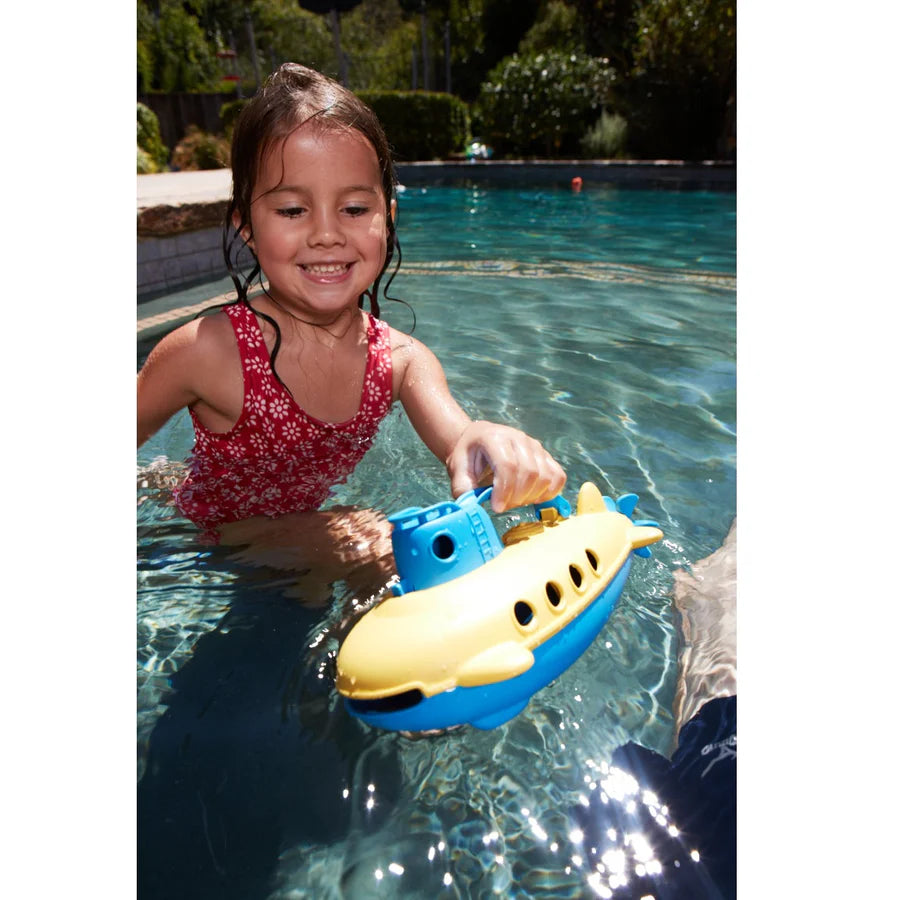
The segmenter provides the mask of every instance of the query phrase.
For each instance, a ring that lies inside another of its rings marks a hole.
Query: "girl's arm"
[[[137,443],[139,447],[166,423],[177,411],[197,401],[198,396],[192,387],[188,373],[191,371],[195,345],[193,330],[186,326],[170,333],[155,346],[137,376]]]
[[[450,393],[441,364],[429,349],[414,339],[394,333],[400,340],[393,352],[394,365],[400,376],[399,398],[413,426],[426,445],[447,466],[453,497],[474,488],[489,469],[493,471],[492,507],[497,512],[524,505],[546,501],[558,494],[566,480],[564,471],[536,440],[515,428],[485,421],[472,421],[459,406]]]
[[[217,314],[188,322],[166,335],[153,349],[137,377],[137,403],[138,447],[158,430],[177,412],[183,408],[193,406],[215,430],[227,431],[240,416],[243,389],[240,365],[234,365],[234,360],[239,358],[235,339],[226,316]]]

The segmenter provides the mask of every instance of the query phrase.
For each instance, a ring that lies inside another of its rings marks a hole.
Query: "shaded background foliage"
[[[549,157],[576,154],[587,123],[593,123],[599,116],[615,79],[615,73],[605,60],[573,52],[548,50],[536,53],[515,54],[502,60],[489,74],[481,89],[478,102],[486,137],[500,152],[515,151]]]
[[[575,156],[604,144],[585,140],[605,123],[617,122],[617,140],[632,156],[642,158],[730,158],[735,152],[736,17],[734,0],[334,0],[182,0],[137,0],[137,82],[139,98],[152,108],[154,93],[206,92],[246,99],[272,69],[287,59],[307,64],[347,83],[353,91],[439,91],[453,94],[468,105],[473,134],[490,140],[499,155]],[[335,18],[323,11],[333,5],[344,9]]]

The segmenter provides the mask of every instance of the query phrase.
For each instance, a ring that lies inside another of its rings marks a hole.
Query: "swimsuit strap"
[[[362,406],[368,408],[370,414],[379,421],[387,413],[392,405],[393,396],[392,359],[390,340],[390,329],[387,323],[366,312],[368,319],[368,327],[367,331],[368,347],[367,364],[362,397]]]
[[[280,391],[280,384],[272,371],[269,351],[267,347],[255,313],[249,305],[239,302],[225,307],[225,311],[229,318],[236,337],[240,355],[244,384],[244,410],[249,411],[254,396],[272,394],[273,382]]]

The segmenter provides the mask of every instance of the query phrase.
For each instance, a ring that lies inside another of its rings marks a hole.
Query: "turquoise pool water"
[[[513,721],[491,732],[460,731],[418,741],[370,730],[343,712],[331,679],[339,624],[357,597],[339,580],[327,607],[310,607],[284,572],[249,566],[224,548],[198,545],[194,529],[154,492],[138,489],[138,716],[139,876],[142,897],[555,897],[608,896],[615,866],[598,867],[579,849],[573,812],[590,790],[620,791],[607,765],[613,750],[630,739],[665,753],[670,749],[677,641],[671,611],[672,571],[717,549],[735,513],[735,197],[731,193],[589,188],[577,195],[565,189],[443,187],[402,192],[398,225],[405,260],[390,292],[414,306],[417,336],[440,356],[454,393],[469,414],[515,424],[540,438],[566,467],[570,500],[583,480],[595,481],[605,494],[639,493],[638,516],[658,520],[666,535],[649,560],[638,560],[619,605],[592,648]],[[383,426],[375,446],[333,501],[392,511],[448,497],[445,475],[396,408]],[[191,442],[190,421],[183,413],[138,452],[138,465],[187,456]],[[412,325],[408,310],[386,302],[382,315],[401,330]],[[517,518],[496,516],[501,532]]]

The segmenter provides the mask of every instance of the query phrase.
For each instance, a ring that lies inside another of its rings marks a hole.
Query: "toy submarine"
[[[390,516],[393,550],[400,578],[393,595],[363,615],[346,637],[337,656],[337,688],[349,712],[370,725],[390,730],[427,731],[468,723],[482,730],[499,726],[523,710],[534,693],[554,680],[586,650],[608,619],[629,575],[633,555],[650,556],[648,546],[664,536],[655,522],[631,519],[639,497],[630,493],[614,501],[589,482],[580,487],[575,516],[562,496],[534,507],[536,520],[515,525],[500,539],[482,503],[490,496],[490,486],[426,508],[412,507]]]

